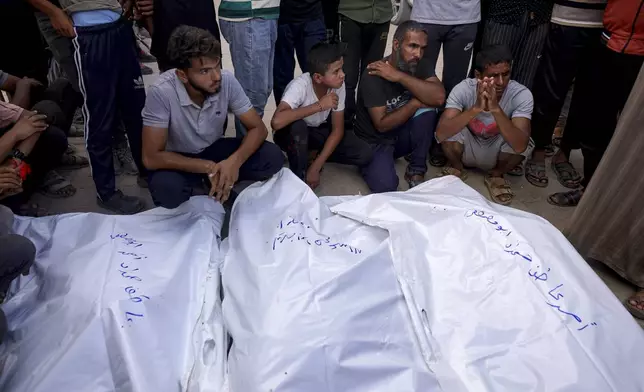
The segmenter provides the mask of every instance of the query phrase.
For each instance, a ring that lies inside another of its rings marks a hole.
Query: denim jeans
[[[276,105],[279,105],[285,89],[289,82],[293,80],[295,67],[294,51],[297,56],[298,62],[303,73],[308,72],[307,65],[307,55],[311,48],[316,44],[325,40],[326,34],[325,22],[321,19],[314,20],[300,23],[288,23],[278,24],[278,35],[275,50],[275,63],[273,68],[274,84],[274,94]]]
[[[220,20],[220,26],[223,37],[229,44],[235,76],[240,83],[258,114],[263,117],[265,106],[273,89],[273,68],[275,48],[277,37],[277,20],[269,20],[256,18],[244,21],[236,21]],[[237,117],[235,123],[237,137],[243,137],[246,131]]]
[[[437,114],[435,108],[419,113],[397,129],[390,131],[396,133],[398,137],[395,144],[380,144],[372,145],[373,157],[369,164],[361,168],[362,175],[370,190],[374,193],[397,191],[399,180],[395,168],[395,160],[407,155],[409,163],[406,171],[406,175],[424,175],[427,170],[427,156],[433,140]]]

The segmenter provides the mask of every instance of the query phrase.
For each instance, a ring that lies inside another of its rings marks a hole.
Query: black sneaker
[[[144,210],[144,203],[141,199],[137,197],[124,195],[120,190],[117,190],[109,199],[104,201],[99,198],[97,198],[98,205],[108,210],[122,214],[130,215],[131,214],[135,214]]]

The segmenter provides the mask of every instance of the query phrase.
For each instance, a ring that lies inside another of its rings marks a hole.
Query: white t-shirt
[[[287,86],[281,101],[286,103],[293,109],[309,106],[319,101],[313,88],[313,83],[309,73],[305,73],[290,82]],[[327,120],[331,110],[326,110],[312,115],[303,119],[309,127],[318,127]],[[346,94],[344,82],[339,89],[330,89],[338,95],[338,107],[332,111],[337,112],[345,111],[345,100]]]

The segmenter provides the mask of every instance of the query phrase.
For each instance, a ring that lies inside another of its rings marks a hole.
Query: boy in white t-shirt
[[[319,43],[312,48],[307,59],[309,72],[301,75],[289,83],[271,122],[274,133],[274,141],[287,154],[291,170],[314,189],[319,185],[320,173],[325,162],[329,161],[360,166],[367,164],[371,159],[371,148],[351,132],[345,132],[344,125],[345,91],[343,64],[343,52],[337,44]],[[309,165],[309,151],[314,158]]]

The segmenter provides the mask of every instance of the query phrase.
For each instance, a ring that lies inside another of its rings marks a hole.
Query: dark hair
[[[191,67],[191,60],[204,57],[214,59],[221,59],[221,44],[209,31],[191,26],[181,25],[174,29],[169,39],[167,53],[168,58],[171,66],[176,68],[185,69]]]
[[[408,32],[422,32],[427,34],[427,32],[423,25],[417,22],[409,20],[400,24],[396,30],[393,39],[401,43],[403,42],[405,37]]]
[[[476,57],[474,67],[478,72],[484,72],[488,66],[504,63],[512,64],[513,58],[511,51],[507,45],[492,45],[482,48]]]
[[[315,44],[308,53],[306,64],[311,75],[317,73],[323,75],[325,74],[331,64],[341,59],[344,55],[344,46],[341,44],[333,44],[321,42],[322,43]]]

